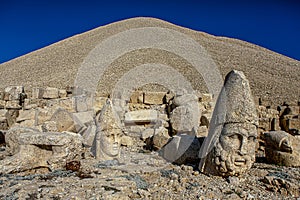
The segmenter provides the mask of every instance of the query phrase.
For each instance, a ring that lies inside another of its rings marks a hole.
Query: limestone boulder
[[[169,133],[167,129],[163,127],[159,127],[159,128],[154,130],[153,141],[152,139],[153,143],[153,148],[154,150],[158,150],[162,148],[165,144],[166,145],[170,138]]]
[[[198,163],[196,162],[200,160],[198,156],[200,148],[200,143],[197,137],[185,134],[181,134],[172,137],[171,141],[160,150],[160,155],[165,159],[170,162],[177,164]]]
[[[13,155],[19,152],[20,148],[19,141],[19,139],[22,134],[29,133],[34,133],[39,132],[39,130],[31,128],[23,127],[14,127],[10,129],[9,129],[6,134],[5,139],[6,137],[6,143],[7,151],[9,155]]]

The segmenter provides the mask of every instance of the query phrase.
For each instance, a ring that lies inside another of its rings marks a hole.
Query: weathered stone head
[[[120,150],[120,143],[121,137],[123,133],[121,127],[121,123],[119,118],[117,114],[114,110],[113,107],[112,102],[108,99],[105,105],[98,116],[97,115],[97,120],[96,122],[97,126],[97,130],[95,139],[93,147],[95,156],[97,160],[103,161],[116,159],[119,158]]]
[[[300,138],[298,138],[286,132],[282,131],[272,131],[264,133],[265,143],[265,153],[267,161],[274,164],[287,166],[290,167],[299,167],[300,165]]]
[[[254,102],[251,93],[249,83],[243,73],[236,70],[232,71],[226,76],[224,86],[217,102],[213,115],[210,126],[209,134],[205,141],[200,153],[201,160],[200,162],[199,169],[206,174],[225,176],[238,176],[250,169],[255,160],[255,152],[257,133],[258,119]]]

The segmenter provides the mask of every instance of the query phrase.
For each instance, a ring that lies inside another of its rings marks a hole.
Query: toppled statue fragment
[[[97,130],[94,142],[92,148],[92,152],[98,161],[103,161],[117,159],[119,158],[121,141],[121,137],[123,134],[121,127],[121,123],[119,117],[117,113],[114,109],[113,106],[112,101],[108,99],[106,103],[100,113],[97,120]]]
[[[258,118],[254,102],[251,93],[249,83],[244,74],[240,71],[232,70],[226,77],[223,89],[218,98],[211,122],[210,127],[209,134],[204,143],[201,149],[200,154],[201,159],[199,169],[206,174],[225,176],[238,176],[250,169],[255,160],[255,150],[257,134]]]
[[[15,173],[34,169],[39,168],[46,168],[50,170],[60,169],[64,169],[67,162],[73,160],[80,160],[82,155],[84,151],[82,144],[82,139],[81,135],[69,132],[61,132],[63,133],[55,132],[46,132],[48,133],[40,132],[28,131],[28,129],[24,129],[24,131],[18,138],[18,152],[12,156],[7,157],[3,160],[0,161],[0,173]]]
[[[300,139],[286,132],[282,131],[271,131],[264,134],[266,146],[265,151],[266,158],[269,163],[291,167],[299,167],[300,165]]]

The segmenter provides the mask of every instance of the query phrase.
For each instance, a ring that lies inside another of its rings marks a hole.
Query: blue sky
[[[255,1],[230,0],[224,1],[178,0],[166,1],[162,0],[94,1],[85,0],[79,1],[74,0],[70,1],[58,0],[41,0],[37,1],[29,0],[0,0],[0,63],[7,61],[76,34],[113,22],[128,18],[140,16],[148,16],[162,19],[178,25],[220,36],[224,36],[241,39],[261,46],[295,59],[300,60],[300,2],[291,0]]]

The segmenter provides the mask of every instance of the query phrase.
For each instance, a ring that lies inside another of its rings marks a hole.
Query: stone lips
[[[39,86],[47,86],[60,88],[64,88],[68,85],[73,85],[77,71],[83,60],[94,47],[100,42],[110,36],[132,28],[147,27],[163,27],[176,30],[188,35],[201,44],[208,52],[221,70],[223,77],[234,68],[238,70],[244,71],[249,80],[251,88],[255,96],[263,97],[273,105],[282,103],[284,101],[293,101],[298,98],[300,82],[298,81],[300,76],[299,61],[294,60],[275,53],[263,48],[238,40],[221,37],[217,37],[176,26],[160,20],[151,18],[134,18],[104,26],[76,36],[67,39],[0,65],[1,75],[0,74],[1,83],[0,88],[10,85]],[[205,85],[201,76],[195,72],[192,66],[183,59],[169,52],[155,49],[143,49],[125,54],[117,59],[104,74],[99,85],[98,90],[106,94],[109,93],[115,84],[114,80],[118,80],[128,70],[135,66],[146,63],[150,60],[156,62],[155,59],[160,61],[159,63],[177,67],[191,82],[194,88],[200,90],[205,89]]]

